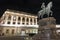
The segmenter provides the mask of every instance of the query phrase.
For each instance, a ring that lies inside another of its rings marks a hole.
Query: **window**
[[[23,23],[22,23],[23,25],[25,24]]]
[[[33,31],[34,30],[30,29],[30,33],[33,33]]]
[[[32,17],[30,20],[31,26],[32,24]]]
[[[37,33],[37,29],[33,29],[33,33]]]
[[[6,33],[9,33],[9,29],[8,30],[7,28]]]
[[[13,20],[16,21],[16,16],[15,17],[14,15]]]
[[[8,24],[10,24],[9,20],[7,23]]]
[[[9,14],[8,19],[9,20],[11,20],[11,16]]]
[[[32,19],[29,21],[32,22]]]
[[[26,24],[29,25],[29,23]]]
[[[29,21],[28,17],[27,19],[27,23]]]
[[[20,22],[17,23],[20,24]]]
[[[14,34],[14,29],[12,29],[12,34]]]
[[[15,22],[12,23],[15,24]]]
[[[18,20],[20,20],[20,17],[18,17]]]
[[[22,20],[25,21],[25,20],[24,16]]]
[[[29,40],[28,36],[27,38],[26,36],[26,40]]]
[[[29,30],[26,30],[26,33],[29,33]]]

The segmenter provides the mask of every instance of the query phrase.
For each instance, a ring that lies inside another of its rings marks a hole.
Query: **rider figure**
[[[42,3],[41,8],[44,9],[45,7],[45,3]]]
[[[45,11],[46,7],[45,9],[45,3],[43,2],[41,6],[42,10],[43,10],[42,15],[45,14],[46,10]]]

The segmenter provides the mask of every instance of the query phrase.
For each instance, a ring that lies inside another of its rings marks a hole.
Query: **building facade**
[[[56,31],[59,36],[60,34],[60,25],[56,25]]]
[[[9,10],[6,10],[0,19],[0,35],[11,36],[16,36],[19,35],[17,36],[22,35],[37,34],[38,33],[38,29],[37,20],[37,16],[36,15],[32,15],[29,13],[19,11],[11,10],[7,9]]]

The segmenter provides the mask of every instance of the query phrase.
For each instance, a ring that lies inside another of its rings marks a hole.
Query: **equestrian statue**
[[[49,18],[49,13],[52,17],[52,13],[53,13],[51,10],[52,6],[52,2],[49,2],[47,6],[45,6],[45,2],[44,4],[43,2],[41,6],[42,10],[38,11],[38,18],[41,18],[39,17],[43,18],[44,15],[47,14]]]

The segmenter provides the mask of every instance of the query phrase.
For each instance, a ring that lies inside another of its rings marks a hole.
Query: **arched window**
[[[24,25],[26,23],[23,22],[22,24]]]
[[[20,22],[17,23],[20,24]]]
[[[33,33],[33,29],[30,29],[30,33]]]
[[[30,22],[32,22],[32,18],[31,17]]]
[[[33,22],[31,17],[30,22],[31,26],[32,25],[32,21]]]
[[[29,25],[29,23],[26,24]]]
[[[8,20],[11,20],[11,15],[9,15],[8,18]]]
[[[16,21],[16,16],[13,16],[13,21]]]
[[[22,20],[25,21],[25,20],[24,16]]]
[[[10,21],[8,21],[7,24],[10,24]]]
[[[27,19],[27,23],[29,21],[28,17]]]
[[[6,33],[9,33],[9,29],[8,30],[7,28]]]
[[[18,21],[21,20],[20,16],[19,18],[18,16]]]
[[[12,34],[14,34],[14,29],[12,29]]]
[[[15,24],[15,22],[12,23]]]

